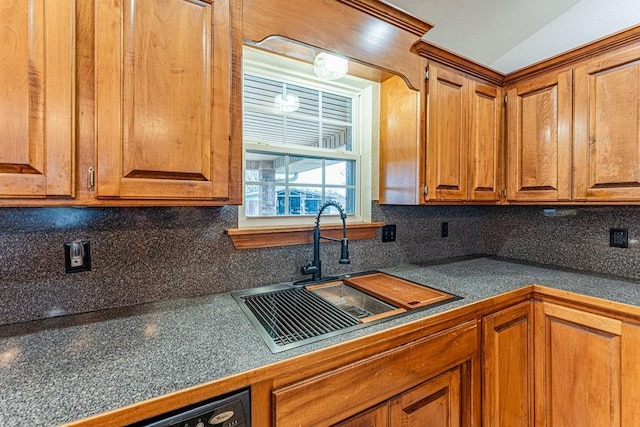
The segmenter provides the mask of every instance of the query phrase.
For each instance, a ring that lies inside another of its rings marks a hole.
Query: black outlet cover
[[[610,242],[609,244],[611,247],[628,248],[628,228],[610,228]]]
[[[382,227],[382,242],[394,242],[396,239],[396,225],[394,224],[387,224]]]

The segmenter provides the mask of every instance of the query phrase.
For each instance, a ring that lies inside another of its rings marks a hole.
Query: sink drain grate
[[[282,346],[318,336],[359,324],[357,319],[344,312],[317,295],[302,288],[293,288],[273,292],[243,297],[246,305],[257,319],[277,346]]]

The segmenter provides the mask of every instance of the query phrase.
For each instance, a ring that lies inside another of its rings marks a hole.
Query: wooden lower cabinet
[[[453,427],[462,426],[464,417],[462,406],[462,388],[469,385],[467,383],[463,384],[463,378],[460,365],[392,399],[390,403],[390,426],[414,426]]]
[[[463,426],[479,425],[479,386],[480,382],[479,359],[479,333],[478,322],[474,320],[333,370],[273,391],[274,425],[279,426],[414,426]]]
[[[534,353],[533,330],[533,302],[526,301],[487,316],[483,319],[483,426],[518,427],[534,426],[533,407],[533,357]]]
[[[389,418],[389,402],[387,401],[352,417],[336,424],[332,427],[380,427],[389,426],[390,421]]]
[[[640,425],[640,327],[617,319],[577,308],[544,301],[531,302],[527,301],[507,308],[483,318],[483,389],[482,394],[483,426],[568,426],[614,426],[619,427]]]
[[[639,328],[625,323],[620,320],[546,302],[538,302],[536,306],[535,320],[536,324],[535,388],[536,396],[536,426],[631,426],[640,424],[638,414],[640,369],[638,344]]]
[[[463,398],[462,389],[470,384],[463,381],[462,366],[456,367],[405,392],[383,403],[350,418],[335,425],[335,427],[382,427],[386,426],[419,427],[429,426],[436,427],[453,427],[462,426],[465,418],[462,404]]]

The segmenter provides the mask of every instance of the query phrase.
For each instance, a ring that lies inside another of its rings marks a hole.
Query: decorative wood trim
[[[313,225],[306,225],[304,226],[280,227],[270,227],[247,229],[227,229],[226,232],[231,239],[233,244],[236,249],[250,249],[304,244],[313,243]],[[347,223],[347,237],[351,240],[356,240],[371,239],[375,237],[376,230],[385,224],[382,222],[374,222],[370,223]],[[338,238],[342,238],[342,226],[338,224],[321,227],[322,234],[329,237]]]
[[[423,40],[419,40],[412,46],[411,51],[425,58],[436,61],[473,76],[500,86],[504,84],[505,75],[482,65],[478,63],[447,50],[429,43]]]
[[[420,37],[433,28],[433,24],[427,22],[408,14],[401,10],[377,0],[338,0],[341,2],[364,12],[378,19],[382,20],[407,31]]]
[[[640,24],[628,29],[604,37],[597,40],[539,62],[525,68],[516,71],[509,74],[505,77],[504,84],[508,84],[559,68],[568,66],[585,59],[608,52],[621,47],[635,43],[640,42]]]

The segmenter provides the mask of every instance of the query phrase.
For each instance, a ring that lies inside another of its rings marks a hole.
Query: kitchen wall
[[[545,216],[543,206],[497,206],[483,208],[483,249],[484,253],[534,262],[640,279],[640,206],[604,206],[556,208],[555,215]],[[609,228],[629,228],[629,248],[615,248],[609,246]]]
[[[186,208],[0,208],[0,325],[73,313],[125,306],[171,298],[193,296],[300,279],[299,267],[312,259],[312,245],[305,245],[236,251],[224,231],[237,225],[237,207],[205,208]],[[397,224],[397,242],[381,244],[379,231],[376,239],[350,242],[351,266],[338,265],[339,246],[331,243],[321,243],[324,274],[367,270],[404,263],[417,263],[445,257],[482,252],[482,208],[468,207],[423,207],[379,206],[373,203],[372,220]],[[63,243],[77,239],[89,240],[91,244],[92,271],[65,275]],[[449,221],[449,238],[440,238],[440,222]]]

